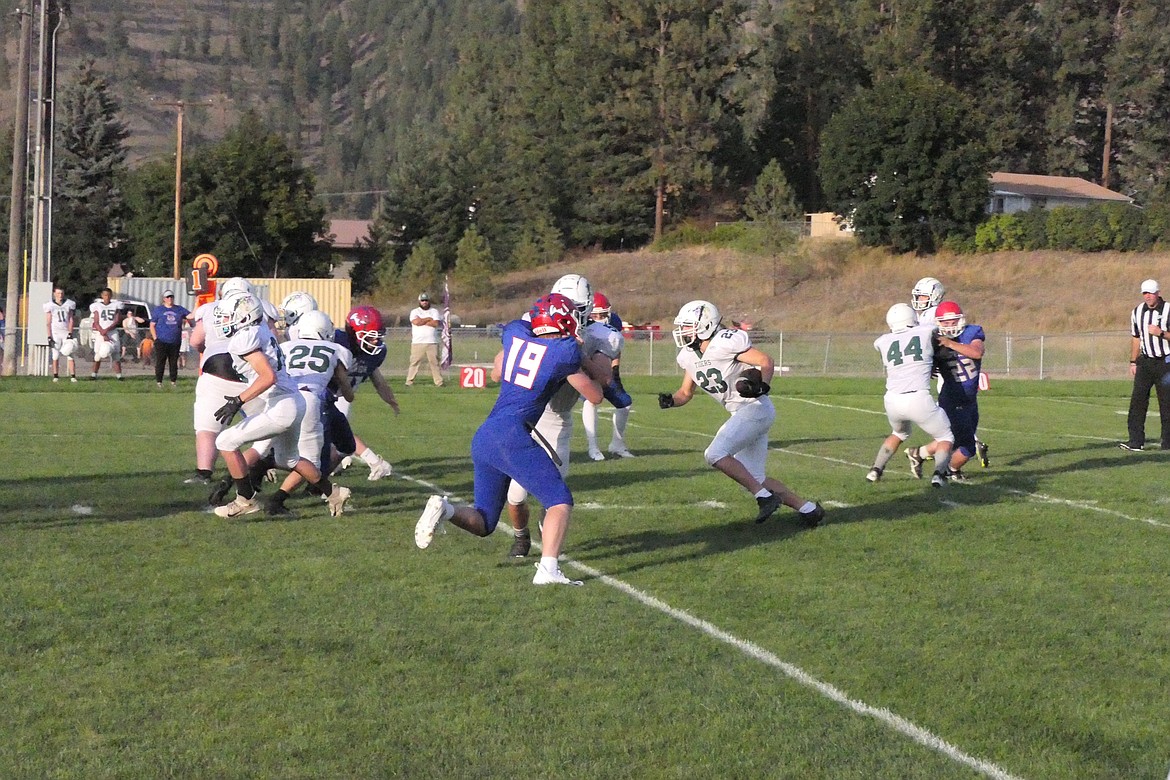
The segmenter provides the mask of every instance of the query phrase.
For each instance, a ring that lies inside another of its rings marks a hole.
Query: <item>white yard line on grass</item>
[[[1030,498],[1044,503],[1061,504],[1126,520],[1138,522],[1161,528],[1170,528],[1170,524],[1156,519],[1131,516],[1118,511],[1096,506],[1096,502],[1088,502],[1063,499],[1046,495],[992,485],[983,486]],[[791,455],[814,459],[852,467],[868,468],[868,465],[826,456],[801,452],[787,448],[771,448],[769,449]],[[708,434],[678,429],[668,429],[655,427],[654,430],[658,431],[711,438]],[[848,407],[812,402],[807,402],[820,406],[861,411]],[[1100,438],[1098,437],[1076,437],[1080,438]]]
[[[876,707],[850,697],[843,691],[813,676],[754,643],[741,639],[711,623],[670,605],[622,581],[572,559],[562,558],[564,562],[601,582],[630,596],[639,602],[738,650],[744,654],[781,672],[796,682],[861,715],[874,718],[917,743],[942,754],[952,760],[998,780],[1015,780],[1015,776],[992,763],[970,755],[931,732],[884,708]]]
[[[1083,435],[1067,433],[1055,433],[1013,430],[981,426],[978,430],[996,433],[1008,433],[1018,435],[1032,435],[1050,437],[1081,439],[1093,441],[1117,441],[1117,437],[1107,437]],[[803,398],[785,398],[781,397],[776,400],[797,402],[824,408],[837,409],[881,416],[885,416],[885,411],[880,411],[814,401]]]

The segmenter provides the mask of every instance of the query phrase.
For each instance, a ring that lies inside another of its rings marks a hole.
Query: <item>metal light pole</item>
[[[10,210],[6,307],[7,325],[3,346],[4,350],[2,376],[13,376],[16,372],[16,356],[21,323],[19,315],[21,258],[25,234],[27,158],[30,70],[29,60],[33,26],[30,12],[19,9],[13,13],[19,18],[21,26],[18,67]]]

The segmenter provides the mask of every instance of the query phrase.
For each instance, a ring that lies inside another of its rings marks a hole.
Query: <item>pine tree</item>
[[[118,116],[120,107],[110,94],[108,82],[96,69],[92,60],[79,65],[62,97],[57,115],[59,132],[53,213],[54,239],[51,261],[53,280],[78,294],[92,294],[104,287],[109,266],[125,257],[125,224],[126,208],[119,180],[125,171],[127,128]]]

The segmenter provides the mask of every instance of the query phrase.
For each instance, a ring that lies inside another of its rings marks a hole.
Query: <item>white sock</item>
[[[816,508],[816,504],[814,502],[806,501],[800,508],[798,511],[801,513],[807,513],[812,511]]]
[[[766,488],[760,488],[762,489],[753,495],[757,498],[766,498],[772,495],[771,491]]]
[[[613,425],[614,433],[612,446],[616,447],[625,448],[624,436],[627,426],[630,413],[630,407],[619,409],[615,409],[613,416]]]
[[[582,409],[582,421],[588,444],[590,448],[596,449],[598,413],[598,406],[588,401],[585,401]]]
[[[381,459],[371,448],[367,448],[360,456],[361,460],[369,466],[372,467],[378,464]]]
[[[556,557],[546,556],[542,556],[540,562],[541,568],[550,573],[558,571],[559,569],[558,559]]]

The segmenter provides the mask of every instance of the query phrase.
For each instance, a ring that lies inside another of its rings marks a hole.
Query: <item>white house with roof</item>
[[[1050,209],[1062,206],[1081,207],[1096,203],[1122,203],[1132,205],[1134,199],[1078,177],[1038,175],[996,172],[990,176],[990,193],[987,212],[991,214],[1009,214],[1028,210],[1034,207]]]

